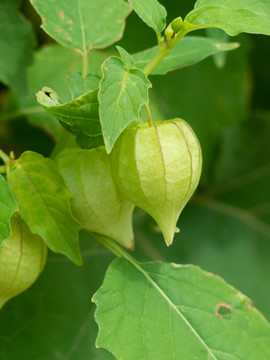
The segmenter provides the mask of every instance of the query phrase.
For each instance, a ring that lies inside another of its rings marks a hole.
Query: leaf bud
[[[173,36],[174,34],[174,32],[172,28],[170,23],[165,30],[165,36],[168,42]]]
[[[181,17],[178,17],[176,18],[172,21],[171,26],[172,30],[176,33],[180,31],[183,26],[183,21]]]

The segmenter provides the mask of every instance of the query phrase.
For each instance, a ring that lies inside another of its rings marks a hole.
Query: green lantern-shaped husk
[[[12,233],[10,237],[4,240],[0,248],[0,310],[6,302],[17,295],[24,291],[33,284],[43,269],[47,258],[47,247],[41,238],[37,235],[32,234],[29,228],[21,219],[18,215],[14,215],[11,220],[11,227]]]
[[[112,160],[116,178],[123,194],[137,206],[149,213],[157,222],[164,236],[166,243],[168,246],[172,243],[178,218],[185,205],[195,191],[200,179],[202,163],[201,148],[196,136],[188,124],[181,119],[172,119],[174,120],[156,122],[151,127],[147,122],[134,127],[128,128],[120,137],[117,142],[112,153]]]
[[[111,171],[111,165],[108,156],[102,146],[91,150],[73,149],[66,150],[59,154],[56,160],[59,171],[62,175],[73,197],[71,200],[71,209],[76,219],[80,222],[84,229],[107,236],[117,241],[127,248],[132,249],[134,241],[132,226],[132,213],[135,206],[129,200],[125,199],[117,187]]]

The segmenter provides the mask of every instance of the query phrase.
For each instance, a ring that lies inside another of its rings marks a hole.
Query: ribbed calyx
[[[155,126],[149,126],[147,122],[135,127],[128,128],[121,136],[117,142],[112,153],[113,170],[119,186],[124,195],[137,206],[149,213],[155,220],[158,224],[164,236],[167,245],[171,245],[176,229],[176,225],[180,214],[197,187],[201,175],[202,161],[201,150],[200,145],[196,136],[188,124],[183,119],[175,119],[171,120],[155,122]]]
[[[11,224],[12,234],[9,238],[5,239],[0,249],[0,309],[9,300],[24,291],[33,284],[43,269],[47,258],[47,247],[41,238],[37,235],[32,234],[29,228],[21,219],[18,215],[14,215],[11,219]]]
[[[86,230],[107,236],[117,241],[127,248],[132,249],[134,245],[134,239],[132,225],[132,213],[135,205],[125,198],[118,189],[112,174],[109,158],[102,146],[91,150],[73,149],[66,150],[59,154],[57,161],[58,169],[65,181],[68,188],[72,195],[71,204],[71,209],[74,216]]]

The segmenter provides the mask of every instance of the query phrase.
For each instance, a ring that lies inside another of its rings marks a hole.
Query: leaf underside
[[[52,90],[48,88],[43,88],[43,90],[38,92],[37,97],[38,102],[50,113],[55,116],[66,129],[75,134],[78,144],[83,148],[94,148],[103,145],[103,140],[99,118],[98,109],[98,101],[97,96],[98,90],[92,90],[82,95],[77,98],[66,103],[62,104],[56,93]]]
[[[71,213],[69,201],[71,196],[53,161],[49,159],[45,159],[39,154],[28,151],[22,154],[20,158],[10,166],[8,183],[13,194],[19,205],[19,212],[22,218],[27,224],[33,233],[40,235],[51,250],[64,254],[77,264],[81,264],[81,258],[78,243],[78,233],[80,226],[73,217]]]

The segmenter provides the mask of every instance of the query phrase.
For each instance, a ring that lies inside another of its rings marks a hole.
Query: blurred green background
[[[252,299],[254,305],[270,320],[270,133],[270,39],[265,36],[245,34],[233,39],[241,44],[240,48],[226,54],[225,66],[218,69],[212,57],[194,66],[172,72],[165,76],[152,76],[151,106],[157,120],[181,117],[191,124],[202,145],[204,164],[200,187],[181,215],[178,226],[181,230],[171,247],[167,247],[153,220],[139,209],[134,212],[135,244],[134,256],[143,261],[156,260],[195,264],[220,276]],[[81,242],[84,264],[80,269],[62,256],[50,253],[47,265],[39,280],[26,292],[7,303],[0,314],[0,358],[10,360],[113,359],[107,352],[95,349],[94,344],[97,329],[93,319],[94,305],[89,301],[101,283],[106,270],[113,257],[87,234],[82,231]],[[14,151],[17,157],[25,150],[33,150],[49,156],[59,135],[59,125],[53,118],[39,110],[34,94],[43,86],[53,87],[65,100],[69,98],[67,73],[81,67],[80,56],[58,46],[40,29],[40,20],[28,1],[24,1],[21,10],[34,26],[37,39],[35,60],[28,70],[28,88],[22,94],[11,90],[2,84],[0,90],[0,148],[7,152]],[[118,43],[131,54],[155,45],[155,34],[133,13],[128,17],[123,39]],[[168,22],[176,16],[184,16],[194,6],[194,1],[186,0],[181,1],[163,0],[162,4],[168,9]],[[114,50],[108,49],[90,57],[90,71],[99,71],[101,62]],[[207,35],[203,30],[199,35]]]

